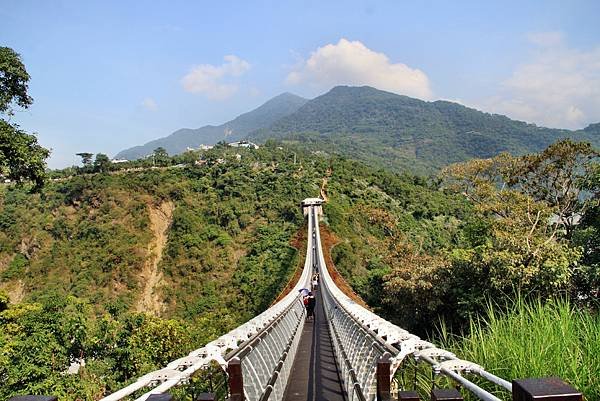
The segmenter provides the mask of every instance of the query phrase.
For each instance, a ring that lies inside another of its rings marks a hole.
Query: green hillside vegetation
[[[149,370],[157,368],[235,327],[265,309],[288,281],[298,261],[295,249],[289,246],[290,237],[304,224],[298,201],[319,192],[321,160],[294,165],[292,153],[274,148],[255,151],[218,147],[204,155],[205,164],[197,167],[170,169],[150,169],[134,172],[84,174],[60,181],[50,182],[41,194],[29,194],[26,188],[3,186],[0,193],[0,285],[9,296],[3,296],[0,309],[0,376],[5,384],[0,387],[0,398],[23,392],[59,394],[69,399],[92,399]],[[146,263],[153,258],[150,244],[154,240],[149,213],[170,201],[174,206],[162,258],[158,266],[160,278],[151,292],[159,294],[149,311],[139,306],[147,283],[143,275]],[[75,377],[63,374],[73,358],[85,357],[86,367]]]
[[[445,171],[442,179],[426,182],[413,178],[420,186],[410,185],[408,178],[380,171],[370,177],[359,173],[360,166],[333,171],[329,201],[325,211],[332,228],[344,241],[333,249],[334,262],[358,292],[378,313],[419,334],[431,333],[441,318],[452,329],[462,329],[470,316],[483,313],[489,299],[500,300],[512,297],[515,289],[534,298],[550,298],[557,294],[570,294],[580,304],[593,303],[599,292],[596,232],[597,175],[593,162],[598,154],[588,145],[564,141],[553,145],[542,153],[519,157],[504,154],[488,160],[476,160],[453,166]],[[571,216],[584,213],[583,223],[578,226],[558,223],[571,221]],[[580,196],[590,197],[585,203]]]
[[[584,130],[574,131],[546,128],[510,119],[501,115],[490,114],[447,101],[428,102],[367,87],[352,87],[340,86],[308,102],[294,113],[282,118],[271,126],[249,134],[252,139],[282,138],[289,143],[301,144],[309,149],[338,154],[397,172],[410,171],[422,174],[432,173],[449,164],[468,160],[472,158],[488,158],[503,152],[519,155],[540,151],[558,139],[568,137],[577,140],[589,141],[600,146],[600,135],[598,128],[592,125]]]
[[[2,398],[19,392],[54,393],[69,399],[94,399],[233,328],[268,307],[291,276],[299,258],[289,239],[305,224],[297,203],[303,198],[317,196],[326,180],[325,221],[342,241],[332,249],[337,268],[377,313],[420,335],[430,336],[441,319],[455,334],[468,327],[470,318],[485,313],[490,298],[499,302],[512,296],[515,287],[532,298],[548,299],[559,293],[570,297],[581,307],[592,308],[599,291],[597,202],[584,201],[583,194],[595,201],[600,184],[595,151],[588,145],[563,141],[540,153],[518,158],[507,154],[452,166],[441,177],[428,179],[371,168],[362,163],[335,156],[326,157],[270,141],[258,150],[233,148],[221,144],[210,151],[190,153],[183,158],[166,158],[153,167],[146,160],[116,171],[103,171],[92,163],[84,168],[53,173],[54,179],[41,194],[29,194],[25,188],[3,186],[0,199],[0,285],[8,295],[0,299],[0,375],[6,384],[0,391]],[[153,275],[147,272],[154,257],[157,228],[167,222],[162,256]],[[552,214],[566,216],[583,212],[583,223],[577,227],[550,223]],[[87,364],[77,375],[63,375],[70,362],[83,356]],[[555,203],[557,188],[569,183],[569,190]]]

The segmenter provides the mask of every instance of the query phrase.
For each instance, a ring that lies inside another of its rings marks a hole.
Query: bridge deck
[[[285,401],[341,401],[345,399],[341,385],[326,321],[324,313],[322,298],[319,290],[316,294],[317,303],[315,310],[316,316],[314,322],[310,321],[305,324],[286,390],[283,399]]]

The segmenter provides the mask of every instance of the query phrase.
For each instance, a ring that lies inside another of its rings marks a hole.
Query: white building
[[[243,140],[244,141],[233,142],[228,144],[229,146],[234,147],[241,147],[246,148],[259,149],[259,146],[251,142]]]

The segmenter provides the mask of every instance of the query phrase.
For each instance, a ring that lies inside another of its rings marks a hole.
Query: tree
[[[46,166],[45,160],[49,155],[49,151],[38,144],[36,137],[23,131],[1,119],[0,120],[0,175],[20,183],[27,181],[32,181],[36,190],[43,186],[46,176],[45,170]]]
[[[516,159],[515,168],[507,182],[512,187],[518,188],[522,192],[527,194],[537,201],[542,201],[552,207],[556,217],[556,225],[564,227],[566,237],[570,238],[579,216],[583,214],[587,205],[581,198],[581,183],[589,173],[593,160],[600,155],[589,143],[575,142],[569,139],[564,139],[553,144],[540,153],[529,155]]]
[[[540,154],[517,157],[504,154],[485,160],[475,160],[451,166],[444,171],[447,186],[463,194],[474,203],[480,221],[484,222],[484,239],[470,249],[456,249],[452,252],[451,259],[456,270],[470,270],[473,277],[478,276],[493,290],[501,292],[510,291],[513,286],[528,290],[534,290],[545,295],[566,287],[576,264],[581,255],[579,250],[570,246],[561,230],[563,222],[553,222],[552,216],[568,215],[573,200],[570,195],[574,191],[569,184],[578,169],[572,167],[573,155],[579,152],[578,147],[573,147],[568,143],[557,143]]]
[[[600,297],[600,164],[595,163],[590,167],[585,177],[581,182],[581,189],[592,194],[591,198],[586,202],[587,206],[585,210],[580,223],[576,228],[573,234],[573,242],[583,248],[583,255],[581,263],[576,270],[574,280],[572,291],[575,299],[582,303],[588,303],[597,308]]]
[[[20,55],[10,48],[6,47],[0,47],[0,113],[11,115],[13,114],[12,105],[14,103],[23,108],[27,108],[33,103],[33,99],[27,94],[28,88],[28,84],[30,77],[25,68],[21,60]]]
[[[36,137],[21,130],[15,124],[11,124],[4,119],[0,119],[0,175],[15,181],[20,184],[26,181],[33,181],[35,191],[43,186],[45,179],[46,160],[50,152],[38,144]],[[18,54],[8,47],[0,47],[0,114],[13,115],[13,104],[26,109],[32,104],[33,100],[27,93],[29,76]]]
[[[94,163],[94,171],[104,173],[109,171],[112,165],[111,166],[111,161],[107,155],[102,153],[97,153],[96,156]]]
[[[157,147],[153,152],[154,161],[157,165],[164,166],[168,163],[169,156],[166,150],[162,147]]]
[[[76,155],[81,157],[82,159],[82,163],[84,167],[88,167],[91,166],[92,162],[93,153],[85,152],[79,152],[81,153],[76,153]]]

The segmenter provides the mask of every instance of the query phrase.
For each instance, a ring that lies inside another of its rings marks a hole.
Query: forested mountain
[[[146,156],[159,147],[163,147],[172,155],[184,152],[188,147],[195,148],[202,144],[213,144],[221,140],[234,141],[246,138],[261,142],[274,138],[297,145],[308,150],[333,153],[359,160],[376,167],[382,167],[399,172],[407,170],[419,174],[434,172],[447,165],[475,158],[487,158],[505,152],[517,155],[539,151],[561,138],[570,138],[600,145],[600,124],[593,124],[582,130],[551,129],[511,119],[506,116],[486,113],[448,101],[428,102],[367,87],[339,86],[314,99],[307,100],[288,93],[277,96],[258,108],[220,126],[207,126],[197,129],[181,129],[166,137],[120,152],[116,157],[132,160]]]
[[[336,153],[395,171],[409,170],[415,172],[428,173],[451,163],[477,158],[488,158],[502,152],[508,152],[516,155],[539,151],[560,138],[568,137],[578,140],[589,141],[596,145],[600,144],[600,127],[596,124],[578,131],[545,128],[519,121],[512,120],[505,116],[486,113],[447,101],[428,102],[367,87],[354,87],[340,86],[308,102],[294,113],[284,117],[268,128],[258,130],[250,134],[250,138],[257,140],[280,138],[288,142],[300,144],[310,149]]]
[[[132,160],[148,156],[155,148],[162,147],[171,155],[182,153],[189,147],[196,148],[201,144],[212,145],[222,140],[235,141],[242,139],[249,133],[260,128],[267,127],[281,118],[294,112],[308,100],[289,93],[284,93],[271,99],[256,109],[241,115],[230,121],[218,126],[209,125],[196,129],[183,128],[178,130],[166,137],[151,141],[143,145],[127,149],[118,153],[114,158]]]

